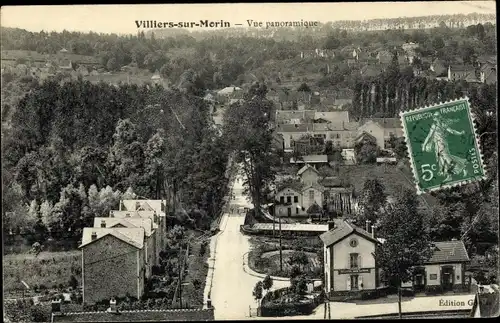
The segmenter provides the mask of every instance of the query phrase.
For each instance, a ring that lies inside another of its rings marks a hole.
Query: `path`
[[[254,307],[258,306],[251,293],[256,283],[262,279],[245,272],[243,264],[244,255],[250,250],[250,245],[249,238],[240,232],[240,226],[244,224],[244,215],[235,213],[231,214],[227,213],[223,215],[220,226],[221,232],[212,238],[211,247],[211,258],[216,258],[210,262],[210,266],[213,266],[213,276],[211,292],[211,296],[212,304],[215,309],[215,320],[228,319],[249,319],[249,306]],[[243,182],[241,177],[237,175],[233,187],[233,191],[235,195],[235,199],[230,201],[232,206],[241,207],[252,207],[243,194]],[[281,288],[289,286],[289,281],[275,281],[272,289]]]

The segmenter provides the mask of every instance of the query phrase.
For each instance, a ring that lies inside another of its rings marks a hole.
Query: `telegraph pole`
[[[281,222],[281,215],[279,218],[279,244],[280,250],[280,270],[282,273],[283,269],[282,250],[282,239]]]

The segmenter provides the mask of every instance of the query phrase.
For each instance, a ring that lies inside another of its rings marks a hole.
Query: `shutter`
[[[357,260],[358,264],[358,268],[361,268],[359,269],[363,268],[362,264],[361,260],[362,262],[362,258],[360,254],[359,253],[357,257],[359,258]]]
[[[351,276],[346,276],[347,278],[347,289],[348,291],[351,290]]]
[[[363,278],[360,274],[359,279],[359,288],[362,289],[363,289]]]

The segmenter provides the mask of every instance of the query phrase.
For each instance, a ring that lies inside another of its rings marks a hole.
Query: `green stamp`
[[[418,194],[461,185],[487,178],[479,143],[479,139],[476,133],[473,116],[470,109],[468,98],[461,99],[423,108],[400,113],[403,128]]]

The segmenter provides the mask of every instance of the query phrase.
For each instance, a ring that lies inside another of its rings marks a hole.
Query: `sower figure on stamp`
[[[448,145],[446,138],[447,133],[455,135],[464,135],[465,131],[457,131],[450,128],[451,120],[444,120],[443,116],[438,111],[433,114],[434,122],[431,127],[427,136],[422,146],[422,150],[428,152],[434,150],[439,169],[439,174],[446,177],[444,181],[448,181],[452,179],[451,174],[459,174],[463,172],[463,176],[467,175],[466,167],[467,165],[467,160],[451,154]]]

